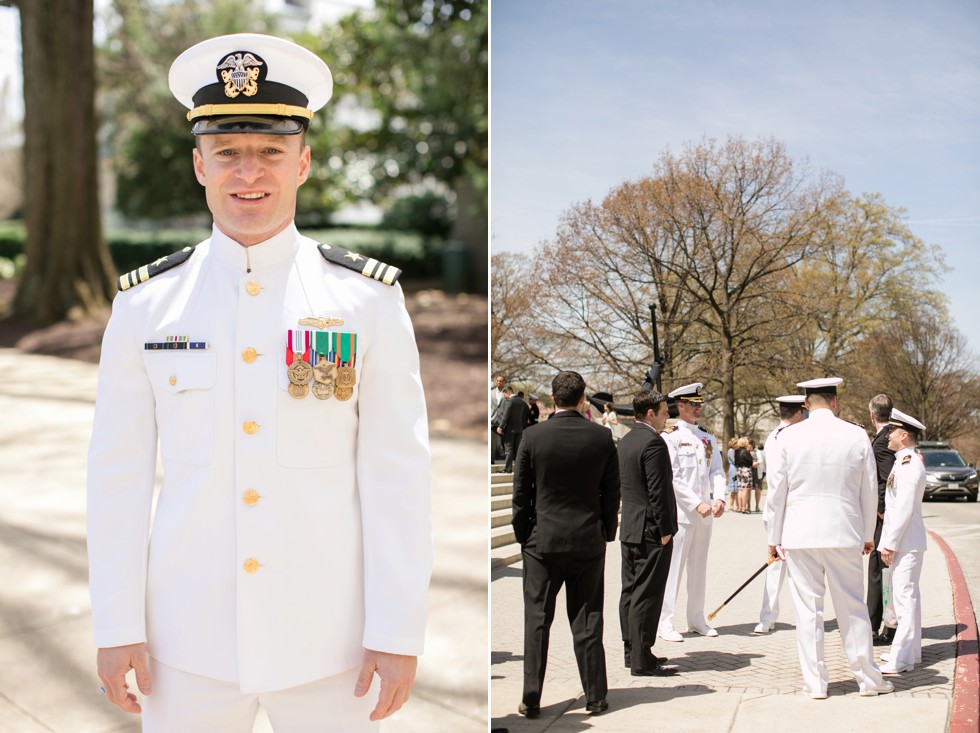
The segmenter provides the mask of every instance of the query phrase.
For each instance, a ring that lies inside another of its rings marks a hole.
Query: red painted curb
[[[952,733],[976,733],[980,728],[980,659],[978,645],[978,631],[974,608],[962,569],[953,551],[939,535],[929,529],[929,534],[944,553],[952,586],[955,621],[958,629],[952,707],[948,731]]]

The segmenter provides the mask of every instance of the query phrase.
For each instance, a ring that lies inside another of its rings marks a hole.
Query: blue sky
[[[980,4],[975,0],[933,0],[927,3],[902,0],[744,1],[582,0],[493,0],[491,7],[491,224],[493,252],[531,252],[539,241],[553,236],[561,213],[578,201],[600,199],[619,182],[647,174],[665,147],[679,152],[685,141],[738,133],[750,138],[773,136],[786,143],[792,156],[841,175],[851,192],[879,192],[890,206],[906,208],[909,228],[924,241],[941,245],[952,270],[942,278],[953,317],[976,355],[980,353],[980,72]]]

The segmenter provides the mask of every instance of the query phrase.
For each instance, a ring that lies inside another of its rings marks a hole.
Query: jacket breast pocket
[[[678,464],[682,469],[693,470],[697,465],[697,454],[695,450],[686,448],[678,450]]]
[[[164,460],[204,466],[209,465],[213,459],[215,422],[214,391],[216,376],[216,362],[214,353],[188,353],[170,354],[154,352],[146,355],[145,363],[155,396],[157,421],[161,454]]]
[[[330,395],[320,400],[313,393],[313,381],[308,384],[305,396],[297,398],[292,396],[289,390],[290,384],[285,363],[281,363],[278,368],[277,423],[277,456],[281,465],[292,468],[324,468],[348,462],[353,465],[358,431],[357,402],[357,386],[347,399],[337,399],[336,388],[321,393]]]

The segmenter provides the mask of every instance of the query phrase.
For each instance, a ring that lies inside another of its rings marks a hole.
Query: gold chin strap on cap
[[[266,115],[284,117],[301,117],[312,120],[314,112],[303,107],[283,104],[209,104],[196,107],[187,113],[187,120],[191,121],[200,117],[209,117],[221,115]]]

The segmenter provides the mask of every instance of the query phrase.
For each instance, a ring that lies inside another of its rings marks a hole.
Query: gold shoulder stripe
[[[902,461],[902,466],[911,462],[911,457],[912,456],[908,455],[904,457]]]
[[[677,427],[678,426],[674,425],[669,427],[662,431],[662,434],[668,434],[673,432],[677,430]]]
[[[322,257],[328,262],[340,266],[387,285],[392,285],[396,282],[402,271],[398,268],[379,261],[347,250],[343,248],[327,244],[321,244],[318,248]]]
[[[118,291],[124,291],[149,280],[156,275],[182,264],[188,260],[194,251],[194,247],[185,247],[183,250],[160,258],[152,263],[140,267],[119,277],[118,286]]]

